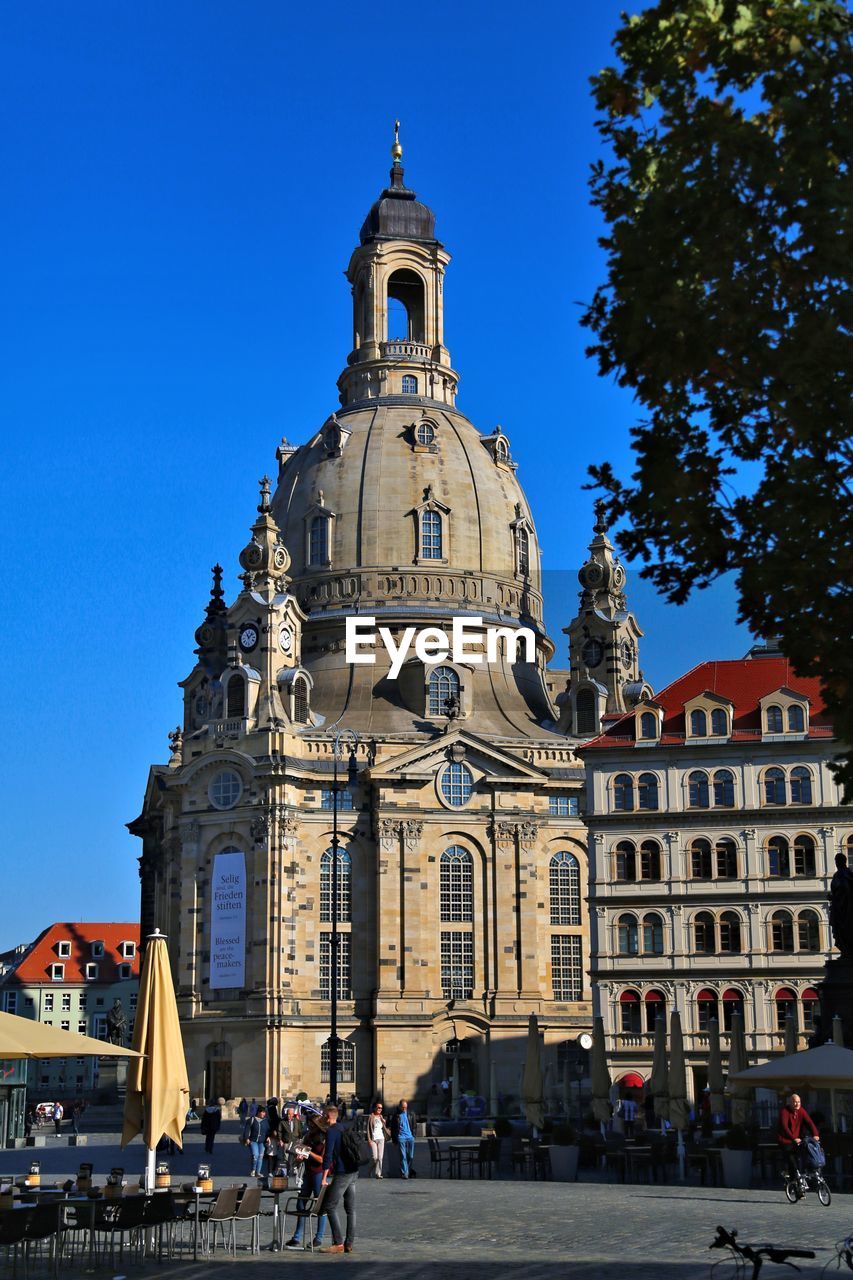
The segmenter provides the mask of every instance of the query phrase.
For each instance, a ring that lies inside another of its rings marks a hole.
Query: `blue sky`
[[[137,909],[136,845],[122,825],[138,813],[149,763],[167,758],[166,732],[180,719],[178,680],[188,673],[213,561],[223,561],[231,595],[261,473],[273,470],[278,439],[304,440],[336,405],[335,381],[350,345],[349,290],[342,275],[367,209],[387,180],[392,120],[401,117],[407,182],[436,210],[438,234],[453,255],[446,283],[446,336],[461,380],[459,406],[487,434],[499,421],[510,436],[550,570],[577,568],[589,539],[591,495],[581,490],[587,465],[607,457],[626,471],[633,405],[585,356],[579,317],[602,272],[597,214],[588,205],[585,176],[598,150],[587,77],[606,63],[621,4],[539,3],[522,11],[503,0],[391,8],[267,1],[45,2],[4,6],[0,15],[4,198],[0,205],[4,287],[0,313],[0,408],[3,424],[0,508],[7,617],[3,706],[7,787],[4,882],[16,905],[0,917],[0,947],[27,940],[53,919],[132,919]],[[702,657],[740,656],[750,639],[734,622],[734,592],[724,583],[681,610],[666,606],[633,574],[629,595],[646,633],[641,665],[657,688]],[[548,616],[563,657],[565,616],[555,605]]]

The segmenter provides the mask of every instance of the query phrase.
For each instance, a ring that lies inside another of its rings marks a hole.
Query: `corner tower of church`
[[[241,588],[228,605],[219,566],[183,689],[183,720],[170,736],[170,760],[152,768],[142,812],[129,828],[142,839],[143,936],[156,925],[168,933],[193,1093],[209,1095],[325,1095],[328,1085],[332,945],[332,819],[335,735],[344,726],[355,740],[356,781],[338,800],[337,980],[340,1088],[367,1100],[383,1087],[427,1106],[450,1076],[494,1106],[493,1093],[517,1094],[530,1013],[537,1013],[554,1091],[591,1020],[582,765],[547,691],[557,678],[545,668],[553,649],[543,627],[539,543],[507,435],[498,427],[482,433],[456,407],[457,382],[443,335],[447,254],[435,236],[435,216],[406,186],[396,137],[390,183],[369,211],[347,273],[353,291],[354,345],[339,383],[341,405],[298,446],[279,445],[277,487],[264,479],[249,542],[239,556]],[[384,649],[370,666],[346,660],[346,622],[371,616],[398,642],[409,628],[444,628],[461,616],[476,629],[467,658],[408,656],[394,679]],[[607,602],[590,579],[578,638],[602,634],[610,668],[623,632],[635,643],[640,631],[623,617],[607,538],[591,552],[616,594]],[[507,640],[489,662],[479,627],[530,628],[535,652],[517,655]],[[571,677],[611,690],[587,656]]]

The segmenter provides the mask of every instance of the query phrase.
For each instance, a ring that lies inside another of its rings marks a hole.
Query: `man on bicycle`
[[[789,1175],[794,1178],[798,1177],[802,1170],[805,1147],[801,1134],[804,1126],[809,1130],[815,1139],[819,1142],[819,1133],[813,1121],[801,1104],[800,1096],[792,1092],[787,1103],[780,1109],[778,1121],[778,1143],[786,1155]]]

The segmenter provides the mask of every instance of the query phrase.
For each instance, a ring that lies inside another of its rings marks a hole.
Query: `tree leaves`
[[[777,635],[798,672],[820,674],[839,737],[853,743],[853,575],[851,569],[853,329],[849,266],[853,257],[853,188],[851,184],[853,73],[850,16],[838,0],[663,0],[622,23],[613,40],[619,62],[592,79],[600,132],[613,158],[591,169],[590,195],[606,221],[607,276],[584,315],[600,370],[632,389],[645,417],[632,431],[636,467],[629,483],[617,478],[607,463],[590,472],[607,493],[611,516],[630,520],[619,541],[626,553],[644,559],[644,574],[676,602],[733,568],[737,574],[741,618],[763,635]],[[853,798],[853,752],[846,753],[841,775]]]

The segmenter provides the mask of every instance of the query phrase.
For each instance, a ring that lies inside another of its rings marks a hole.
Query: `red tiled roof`
[[[93,980],[86,980],[85,967],[87,963],[98,963],[98,984],[110,984],[118,981],[118,964],[130,964],[132,977],[139,978],[139,955],[140,927],[138,923],[109,923],[67,922],[53,924],[44,931],[21,961],[6,977],[5,982],[16,981],[22,984],[51,983],[50,966],[58,962],[65,966],[63,982],[93,985]],[[135,955],[127,959],[118,951],[121,942],[135,942]],[[92,942],[103,942],[104,956],[93,957]],[[70,942],[70,956],[60,956],[58,946],[60,942]]]
[[[665,709],[660,742],[664,746],[683,743],[685,735],[684,704],[707,691],[730,700],[734,707],[731,740],[756,741],[761,737],[760,699],[784,687],[809,699],[809,738],[832,737],[832,725],[824,707],[818,678],[796,676],[787,658],[779,656],[703,662],[659,692],[653,701]],[[584,750],[615,749],[634,741],[635,712],[631,711],[609,724],[602,734],[585,745]]]

